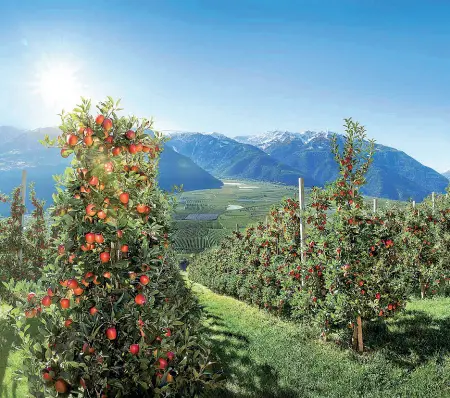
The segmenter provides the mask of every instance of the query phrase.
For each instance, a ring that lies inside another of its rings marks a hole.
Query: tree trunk
[[[358,339],[357,328],[354,324],[353,327],[352,345],[354,350],[356,351],[358,344]]]

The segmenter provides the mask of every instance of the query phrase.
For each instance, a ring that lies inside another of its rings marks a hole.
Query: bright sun
[[[47,62],[40,65],[36,78],[37,78],[33,85],[34,89],[33,91],[37,94],[47,107],[55,107],[60,108],[73,106],[77,104],[82,94],[82,87],[76,76],[77,69],[69,64],[65,64],[61,62]]]

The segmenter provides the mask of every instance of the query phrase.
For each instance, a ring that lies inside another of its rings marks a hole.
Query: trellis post
[[[21,194],[22,198],[22,204],[25,209],[26,197],[26,174],[27,174],[26,170],[22,170]],[[23,250],[22,243],[21,243],[19,251],[19,264],[23,263],[22,262],[23,254]],[[25,217],[25,212],[24,210],[21,216],[21,230],[23,234],[23,232]]]
[[[376,213],[377,209],[377,205],[378,201],[377,198],[374,198],[373,201],[373,212]]]
[[[435,192],[432,192],[432,209],[434,213],[435,207]]]
[[[304,251],[304,245],[305,235],[304,226],[304,222],[302,214],[300,214],[300,240],[301,260],[302,264],[303,264],[305,260]],[[303,178],[299,178],[299,207],[301,213],[305,210],[305,205],[304,184],[304,180]]]

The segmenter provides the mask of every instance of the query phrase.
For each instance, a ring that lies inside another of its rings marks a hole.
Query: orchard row
[[[287,199],[271,212],[268,223],[249,227],[244,233],[235,233],[223,241],[221,245],[199,256],[189,267],[190,278],[211,288],[215,291],[236,297],[293,319],[305,318],[318,322],[322,330],[322,337],[326,338],[335,330],[349,330],[355,348],[363,349],[362,324],[375,320],[380,321],[403,309],[410,295],[421,293],[422,297],[447,290],[450,273],[450,199],[445,195],[437,196],[434,207],[429,198],[416,207],[396,205],[375,212],[366,205],[360,192],[373,158],[373,142],[366,143],[364,128],[350,119],[346,123],[346,142],[342,148],[334,141],[333,149],[339,168],[339,176],[325,188],[313,188],[311,195],[311,203],[302,211],[297,201]],[[302,252],[300,241],[300,217],[305,221],[307,235]]]

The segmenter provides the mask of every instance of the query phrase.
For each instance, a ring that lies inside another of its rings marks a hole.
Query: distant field
[[[175,248],[180,254],[197,253],[217,244],[225,236],[229,234],[238,227],[243,230],[248,224],[264,221],[273,204],[277,204],[285,197],[298,198],[298,187],[251,181],[223,180],[224,184],[223,188],[185,192],[176,194],[178,205],[174,216],[175,238]],[[385,206],[387,202],[393,202],[383,199],[378,199],[378,207]],[[310,189],[305,189],[306,202],[308,202]],[[373,198],[367,198],[367,201],[373,202]]]
[[[195,253],[217,244],[224,237],[236,229],[236,224],[241,230],[249,224],[264,220],[272,205],[278,203],[285,197],[298,197],[298,189],[294,187],[260,182],[228,180],[223,180],[224,186],[219,189],[193,191],[177,194],[178,205],[176,211],[174,224],[176,229],[175,249],[179,252],[186,253]],[[212,219],[214,215],[218,215],[215,220],[205,220],[210,214]]]

